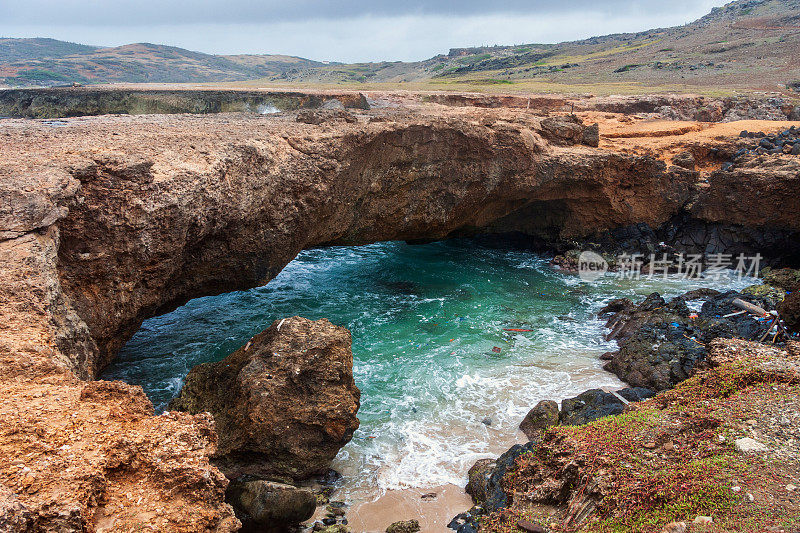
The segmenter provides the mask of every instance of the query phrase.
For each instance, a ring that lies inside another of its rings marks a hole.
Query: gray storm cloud
[[[150,42],[177,46],[207,53],[228,54],[240,53],[296,55],[313,59],[349,62],[369,61],[422,60],[455,47],[498,44],[551,43],[612,33],[632,32],[687,23],[705,14],[713,7],[724,4],[727,0],[609,0],[572,0],[566,3],[547,0],[510,0],[495,2],[471,0],[391,0],[354,1],[264,0],[0,0],[0,37],[47,37],[95,45],[114,46],[136,42]]]
[[[300,0],[288,1],[262,0],[8,0],[1,0],[0,5],[0,19],[6,23],[33,24],[56,23],[63,25],[113,25],[118,26],[148,24],[181,23],[240,23],[298,21],[313,19],[328,19],[332,20],[367,16],[380,17],[443,15],[458,17],[485,14],[547,14],[569,12],[578,14],[583,11],[626,14],[635,13],[652,16],[660,13],[695,12],[698,5],[713,3],[694,0],[612,0],[608,1],[586,0],[572,0],[567,3],[548,0],[510,0],[490,2],[483,0],[442,0],[434,1],[412,0],[373,0],[368,2],[352,0],[326,1]]]

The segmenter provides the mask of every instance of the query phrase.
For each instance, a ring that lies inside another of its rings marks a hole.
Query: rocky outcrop
[[[47,245],[57,251],[57,264],[48,267],[49,290],[59,290],[65,297],[51,312],[80,317],[74,325],[50,324],[73,371],[84,377],[95,376],[147,317],[166,311],[194,297],[261,285],[277,274],[301,249],[322,244],[360,244],[383,240],[433,239],[484,232],[520,232],[540,239],[561,239],[640,220],[656,226],[669,218],[691,196],[692,175],[674,175],[659,161],[570,146],[553,147],[538,117],[507,117],[501,114],[482,126],[457,115],[448,119],[414,115],[394,121],[315,126],[242,116],[236,120],[169,116],[95,119],[90,126],[77,122],[53,137],[49,129],[31,132],[32,138],[14,138],[26,148],[18,153],[12,148],[0,171],[7,175],[2,191],[15,212],[0,209],[0,230],[19,235],[44,227],[54,228]],[[32,172],[43,182],[21,199],[15,191],[31,189]],[[31,214],[21,220],[12,214],[23,211]],[[580,126],[568,119],[570,131]],[[215,139],[224,132],[225,144]]]
[[[217,442],[213,421],[208,414],[193,416],[178,412],[154,418],[152,406],[140,388],[117,382],[65,382],[52,378],[39,382],[19,381],[4,384],[0,413],[0,530],[14,532],[80,532],[92,530],[132,530],[150,528],[166,531],[209,532],[230,532],[238,530],[240,523],[224,500],[228,480],[207,461]]]
[[[800,199],[795,195],[791,198],[786,197],[786,190],[796,190],[800,185],[800,159],[793,157],[766,159],[755,155],[745,156],[735,166],[712,173],[708,180],[710,186],[703,190],[692,210],[695,217],[712,223],[722,223],[743,228],[754,227],[751,223],[753,212],[746,199],[755,200],[763,211],[760,215],[759,228],[789,228],[786,224],[800,206]],[[777,232],[760,245],[768,250],[775,246],[769,244],[769,239],[779,240],[781,237]],[[736,236],[732,235],[727,239],[736,241]],[[767,208],[770,202],[774,202],[772,209]],[[747,241],[743,234],[741,240]]]
[[[231,479],[246,475],[263,478],[304,479],[324,472],[341,447],[349,441],[360,423],[356,417],[361,395],[353,380],[350,333],[344,328],[335,326],[324,319],[316,322],[298,317],[278,320],[268,329],[252,338],[247,344],[220,362],[199,365],[191,370],[178,397],[171,402],[170,409],[194,413],[211,412],[220,438],[212,461]]]
[[[673,299],[668,303],[655,292],[637,306],[623,305],[621,310],[609,319],[606,325],[611,329],[607,339],[616,339],[620,344],[620,348],[604,367],[635,387],[644,387],[658,391],[668,389],[691,376],[697,366],[704,364],[708,343],[717,338],[738,338],[750,340],[759,340],[769,327],[765,320],[757,320],[746,314],[735,314],[742,310],[731,304],[734,299],[742,299],[770,311],[775,309],[776,301],[771,294],[738,293],[733,291],[717,295],[715,291],[693,291]],[[699,313],[692,313],[686,303],[693,300],[705,300]]]
[[[247,530],[280,533],[312,517],[316,508],[316,497],[311,491],[298,488],[288,485],[260,480],[251,481],[233,481],[227,492],[227,499],[231,504]]]
[[[26,123],[7,129],[9,150],[1,164],[0,232],[24,240],[37,231],[36,246],[57,252],[56,262],[40,266],[42,288],[55,298],[47,313],[61,317],[46,324],[59,344],[60,363],[84,378],[96,375],[147,317],[172,309],[190,298],[260,285],[269,280],[303,248],[324,244],[359,244],[392,239],[434,239],[479,233],[518,232],[546,242],[586,238],[600,230],[641,224],[656,228],[668,222],[689,203],[715,219],[761,230],[772,224],[791,232],[800,229],[797,220],[787,215],[764,217],[764,213],[790,213],[794,197],[776,193],[765,198],[735,189],[753,199],[738,212],[729,208],[728,196],[694,188],[695,174],[651,158],[613,153],[581,144],[588,129],[570,117],[546,119],[502,110],[495,112],[454,109],[444,116],[420,113],[400,116],[388,111],[362,115],[356,123],[338,122],[316,126],[276,119],[241,116],[236,118],[157,116],[92,119],[57,128]]]
[[[687,95],[656,95],[610,96],[583,98],[567,98],[559,95],[547,96],[539,95],[532,97],[507,95],[459,94],[434,94],[425,96],[426,100],[450,106],[469,106],[481,108],[510,108],[533,109],[541,112],[588,111],[596,111],[625,114],[653,114],[671,120],[694,120],[704,122],[715,122],[745,120],[797,120],[792,118],[795,108],[790,100],[783,98],[715,98]]]
[[[185,113],[202,114],[226,112],[240,112],[263,113],[273,110],[287,111],[305,108],[318,108],[335,101],[340,106],[349,108],[368,109],[369,105],[364,95],[356,92],[319,92],[216,90],[151,90],[79,87],[74,88],[14,89],[0,92],[0,116],[39,118],[52,118],[116,114]]]
[[[520,428],[530,441],[536,441],[541,435],[542,431],[552,426],[561,425],[575,426],[584,425],[608,416],[621,414],[629,403],[643,401],[656,394],[652,389],[632,387],[619,390],[612,393],[597,389],[591,389],[584,392],[575,397],[564,399],[560,409],[555,401],[545,400],[538,403],[526,416],[520,424]],[[472,480],[472,470],[482,471],[481,460],[470,471],[470,483],[466,492],[471,493],[468,488],[473,485]]]

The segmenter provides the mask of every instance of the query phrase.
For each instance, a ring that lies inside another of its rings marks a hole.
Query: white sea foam
[[[182,387],[182,377],[193,365],[210,360],[209,353],[219,360],[276,319],[300,313],[309,318],[327,317],[353,331],[354,377],[362,391],[361,426],[350,443],[341,450],[334,465],[346,476],[342,497],[354,502],[372,499],[384,490],[465,482],[467,469],[478,459],[500,455],[521,437],[517,426],[529,409],[542,399],[562,400],[592,388],[622,388],[616,377],[602,370],[599,354],[615,349],[615,343],[603,341],[604,326],[592,316],[612,298],[627,297],[637,301],[656,291],[669,298],[698,287],[743,288],[756,280],[629,280],[609,275],[592,284],[550,269],[546,259],[523,252],[506,252],[445,243],[412,248],[400,243],[385,243],[356,248],[332,248],[305,251],[265,288],[196,300],[172,314],[150,321],[129,344],[133,358],[127,367],[118,367],[116,376],[146,375],[145,390],[159,398],[162,406]],[[530,329],[530,332],[509,332],[506,328]]]
[[[262,115],[266,115],[278,113],[281,111],[274,106],[270,104],[261,104],[257,106],[257,112]]]
[[[707,280],[686,281],[682,279],[627,281],[609,276],[597,282],[600,289],[580,297],[581,312],[571,311],[561,318],[553,317],[532,333],[509,334],[509,344],[503,346],[503,354],[508,357],[507,364],[477,371],[467,371],[455,378],[435,368],[428,369],[425,384],[417,383],[415,393],[406,395],[396,406],[410,407],[435,389],[443,399],[430,411],[405,416],[402,409],[394,409],[388,422],[372,427],[380,434],[356,439],[341,452],[336,464],[351,481],[345,488],[345,496],[355,500],[367,499],[391,489],[431,487],[447,483],[464,485],[468,468],[478,459],[497,456],[521,438],[516,427],[529,409],[542,399],[561,399],[574,396],[590,388],[618,389],[625,385],[614,376],[602,370],[598,354],[616,348],[616,343],[603,341],[603,321],[586,317],[585,310],[597,312],[609,299],[626,295],[637,301],[650,292],[659,292],[668,298],[695,288],[714,285]],[[541,270],[549,276],[549,268],[542,259],[522,262],[520,267]],[[582,285],[579,279],[556,274],[555,278],[568,290]],[[728,287],[738,289],[753,283],[752,279],[726,283]],[[496,333],[504,324],[491,322],[479,326]],[[494,341],[487,341],[478,351],[489,350]],[[492,421],[490,427],[481,423],[486,417]],[[420,316],[420,320],[431,322],[431,317]]]

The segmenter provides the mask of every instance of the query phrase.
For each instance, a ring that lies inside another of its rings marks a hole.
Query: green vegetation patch
[[[481,61],[489,59],[492,57],[488,52],[484,54],[468,56],[457,59],[458,62],[464,65],[472,65]]]
[[[621,67],[613,71],[616,73],[622,73],[630,71],[640,67],[641,66],[643,66],[639,64],[629,64]]]
[[[529,452],[519,457],[515,465],[502,481],[506,494],[515,495],[511,508],[490,514],[482,519],[482,531],[509,533],[519,531],[515,523],[521,519],[545,524],[553,532],[581,531],[611,533],[631,532],[658,533],[670,521],[690,521],[697,516],[712,516],[716,531],[760,531],[777,524],[788,526],[800,523],[800,517],[792,508],[763,497],[751,501],[746,492],[782,490],[788,476],[781,465],[757,456],[739,454],[733,445],[738,422],[754,416],[749,411],[759,402],[774,402],[777,395],[797,392],[797,385],[780,384],[782,378],[757,369],[758,365],[748,362],[723,365],[701,373],[651,400],[638,404],[635,410],[598,420],[584,426],[558,426],[547,429]],[[578,528],[564,526],[565,514],[554,517],[546,510],[553,507],[565,509],[576,502],[588,501],[596,506],[592,517]]]
[[[22,71],[17,74],[17,78],[32,81],[70,81],[71,77],[48,70],[38,69],[31,69],[29,70]]]

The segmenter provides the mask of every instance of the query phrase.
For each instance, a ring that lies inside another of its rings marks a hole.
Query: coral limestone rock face
[[[359,423],[356,416],[360,403],[360,392],[353,381],[350,333],[345,328],[334,326],[328,320],[313,321],[298,317],[280,320],[222,361],[197,366],[188,375],[183,389],[170,408],[196,413],[210,411],[215,419],[220,440],[214,461],[230,479],[246,474],[264,477],[303,479],[324,471],[342,446],[350,440]]]
[[[76,380],[50,378],[39,383],[19,382],[3,384],[3,401],[0,405],[0,531],[42,531],[55,532],[147,530],[226,533],[238,530],[240,524],[224,498],[228,480],[207,460],[216,443],[213,420],[206,414],[194,416],[179,412],[154,418],[152,406],[140,388],[117,382],[98,381],[82,384]]]

